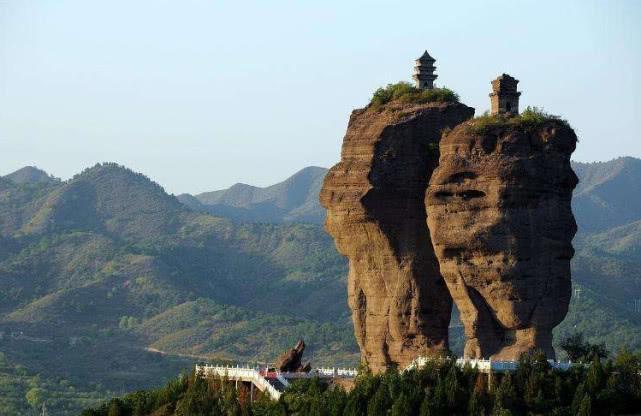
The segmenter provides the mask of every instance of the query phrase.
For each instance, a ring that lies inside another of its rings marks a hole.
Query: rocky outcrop
[[[356,110],[352,113],[343,143],[341,161],[327,173],[320,196],[321,203],[327,210],[326,229],[334,237],[338,250],[349,259],[348,298],[362,359],[374,371],[380,371],[392,365],[405,366],[419,354],[426,355],[442,352],[448,348],[448,327],[451,310],[451,298],[440,274],[425,221],[424,195],[430,175],[438,160],[438,144],[442,129],[453,127],[473,116],[474,109],[458,103],[405,104],[393,102],[380,107]]]
[[[426,198],[429,228],[442,275],[461,314],[466,336],[464,355],[469,358],[480,357],[511,360],[532,348],[540,348],[550,357],[554,357],[551,331],[566,315],[571,294],[570,261],[574,253],[571,241],[577,229],[570,205],[572,192],[578,180],[570,165],[570,155],[574,151],[577,139],[573,130],[563,122],[553,119],[533,125],[504,118],[484,126],[477,119],[460,125],[441,140],[439,166],[432,175]]]
[[[299,340],[293,349],[291,349],[282,354],[277,360],[275,367],[282,372],[307,372],[311,371],[311,364],[309,363],[303,365],[302,362],[303,353],[305,348],[305,344],[303,340]]]

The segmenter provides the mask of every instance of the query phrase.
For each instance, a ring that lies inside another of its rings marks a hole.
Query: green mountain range
[[[0,178],[0,415],[24,414],[45,399],[53,414],[71,414],[111,395],[161,384],[199,359],[239,361],[269,361],[302,336],[309,346],[306,355],[317,365],[356,365],[358,358],[346,301],[346,263],[321,225],[325,213],[316,201],[326,169],[313,167],[303,169],[286,181],[263,189],[240,184],[223,191],[173,197],[146,177],[113,163],[97,165],[64,182],[32,167]],[[575,192],[574,211],[579,224],[573,268],[575,293],[567,319],[557,328],[557,338],[581,330],[591,342],[605,342],[612,351],[624,346],[641,350],[641,179],[641,159],[623,158],[601,163],[573,165],[582,182]],[[461,352],[462,330],[454,318],[452,325],[452,350]]]
[[[195,210],[232,219],[236,221],[251,222],[289,223],[301,222],[321,224],[324,220],[325,210],[319,205],[318,196],[327,169],[313,166],[304,168],[284,181],[268,187],[260,188],[245,184],[238,183],[227,189],[203,193],[194,196],[187,194],[182,194],[177,197],[181,202]]]

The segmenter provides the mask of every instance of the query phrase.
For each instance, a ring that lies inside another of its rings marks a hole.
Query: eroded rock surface
[[[571,294],[570,261],[574,253],[571,241],[577,229],[570,205],[572,192],[578,180],[570,165],[570,155],[574,151],[577,139],[573,130],[562,122],[552,120],[537,127],[498,125],[481,130],[471,121],[458,126],[441,140],[439,165],[432,175],[426,198],[429,228],[441,271],[461,315],[466,335],[465,356],[512,360],[532,348],[540,348],[550,357],[554,357],[551,331],[566,315]]]
[[[362,359],[374,371],[381,371],[391,365],[405,366],[417,356],[439,353],[448,348],[448,328],[451,310],[451,298],[440,274],[427,229],[424,197],[430,176],[438,161],[438,144],[442,129],[453,127],[474,115],[474,109],[458,103],[407,104],[389,103],[379,109],[365,108],[352,113],[343,143],[341,161],[330,170],[325,179],[320,198],[322,204],[327,210],[326,229],[334,237],[338,250],[349,259],[348,298]]]

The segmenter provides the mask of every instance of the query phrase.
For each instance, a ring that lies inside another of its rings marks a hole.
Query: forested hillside
[[[255,188],[246,194],[221,192],[209,196],[211,204],[224,204],[227,211],[212,217],[203,207],[189,208],[147,178],[115,164],[101,164],[63,182],[32,169],[0,178],[0,351],[4,354],[0,363],[0,389],[5,406],[0,414],[22,414],[45,399],[53,414],[71,414],[103,398],[140,388],[159,385],[201,357],[235,361],[269,361],[302,336],[309,347],[305,354],[316,364],[356,364],[358,356],[346,302],[346,263],[319,223],[317,193],[325,171],[320,168],[305,169],[295,178],[269,188]],[[604,342],[614,352],[623,345],[641,349],[641,204],[635,195],[641,179],[641,160],[624,158],[605,163],[573,165],[582,182],[575,194],[574,210],[579,226],[573,272],[575,290],[568,316],[555,332],[561,336],[582,330],[590,342]],[[463,334],[456,320],[452,321],[451,348],[460,354]],[[243,216],[265,205],[279,215]]]
[[[236,360],[270,360],[302,336],[310,344],[309,353],[317,363],[352,363],[358,360],[347,313],[344,283],[345,261],[333,250],[333,243],[320,227],[313,225],[238,224],[223,218],[193,212],[146,177],[114,164],[103,164],[87,170],[66,182],[14,182],[5,178],[0,184],[0,347],[9,366],[22,365],[27,373],[42,379],[44,384],[65,380],[77,390],[125,391],[159,383],[193,362],[177,354]],[[24,405],[27,386],[22,383],[10,388]],[[148,352],[145,348],[163,351],[168,355]],[[55,398],[43,394],[43,399],[53,403]]]

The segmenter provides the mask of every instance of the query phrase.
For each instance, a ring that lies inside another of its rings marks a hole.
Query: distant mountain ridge
[[[318,224],[324,221],[325,212],[318,202],[318,195],[327,169],[320,167],[310,166],[299,171],[284,181],[271,186],[262,188],[240,183],[234,185],[228,189],[203,193],[194,196],[187,194],[178,195],[178,199],[186,205],[195,210],[229,218],[236,221],[249,222],[291,223],[295,222],[314,223]]]
[[[0,177],[0,335],[0,348],[7,360],[54,384],[63,377],[76,387],[101,385],[110,390],[132,390],[156,384],[188,364],[184,357],[171,354],[186,354],[233,360],[269,360],[301,336],[308,343],[310,358],[317,364],[356,364],[357,351],[346,301],[346,262],[322,227],[324,215],[317,198],[326,170],[322,168],[306,168],[281,183],[264,188],[241,185],[204,195],[175,197],[143,175],[111,162],[92,167],[66,181],[38,181],[42,175],[19,175]],[[575,331],[582,331],[591,342],[605,342],[613,351],[623,345],[641,350],[641,206],[635,192],[641,182],[640,159],[623,158],[597,164],[573,163],[580,180],[572,206],[579,225],[572,265],[574,293],[566,320],[555,329],[556,341]],[[454,320],[450,338],[452,351],[462,351],[462,333]],[[144,351],[151,347],[169,353],[163,357]],[[17,389],[15,400],[24,400],[26,389]]]
[[[225,217],[242,222],[305,222],[323,224],[326,215],[317,198],[324,178],[328,170],[320,167],[306,167],[282,182],[264,188],[238,183],[227,189],[202,193],[197,195],[183,194],[177,196],[180,202],[195,210]],[[641,219],[641,179],[641,159],[630,157],[621,157],[610,161],[589,163],[572,162],[572,166],[580,180],[573,197],[573,206],[577,222],[582,230],[592,232],[605,230]]]
[[[580,180],[573,197],[573,205],[577,222],[582,229],[589,232],[600,231],[630,223],[641,219],[641,159],[629,157],[622,157],[606,162],[584,163],[573,162],[572,166]]]
[[[641,325],[641,312],[638,306],[641,302],[641,160],[633,157],[622,157],[610,161],[590,163],[571,162],[580,181],[574,193],[572,204],[579,231],[574,240],[576,254],[573,260],[573,279],[579,290],[591,291],[609,308],[617,311],[607,312],[613,316],[626,316]],[[202,204],[211,203],[215,206],[210,212],[242,222],[280,222],[284,220],[273,201],[283,200],[277,193],[287,191],[287,185],[297,182],[295,176],[269,188],[259,188],[239,184],[226,190],[203,194],[196,199],[196,210],[207,211]],[[308,212],[319,212],[316,216],[307,218],[312,223],[323,224],[324,214],[317,197],[327,170],[319,168],[314,172],[315,180],[309,184],[300,184],[300,188],[308,186],[307,190],[299,189],[299,193],[306,194]],[[255,195],[268,189],[270,198],[255,200]],[[587,336],[592,330],[584,325]],[[568,318],[565,322],[572,322],[574,318]],[[575,308],[583,307],[576,303]]]
[[[188,209],[160,186],[143,175],[111,162],[90,167],[67,181],[33,182],[0,178],[0,352],[0,379],[11,380],[13,373],[5,373],[4,361],[23,366],[49,384],[64,378],[78,391],[96,391],[98,384],[112,391],[138,389],[178,373],[189,362],[181,354],[207,356],[220,360],[271,360],[301,337],[310,343],[309,357],[319,364],[334,362],[348,364],[356,362],[357,350],[349,325],[344,294],[345,263],[321,228],[312,224],[241,224]],[[24,400],[29,385],[16,385],[12,400]],[[72,406],[65,412],[55,406],[55,414],[75,414]],[[155,348],[168,353],[161,357],[144,349]],[[304,199],[293,196],[291,205],[304,205]]]
[[[38,184],[36,183],[45,184],[59,182],[60,180],[51,176],[44,171],[36,167],[30,166],[26,166],[14,172],[4,176],[3,178],[12,182],[16,184]]]

